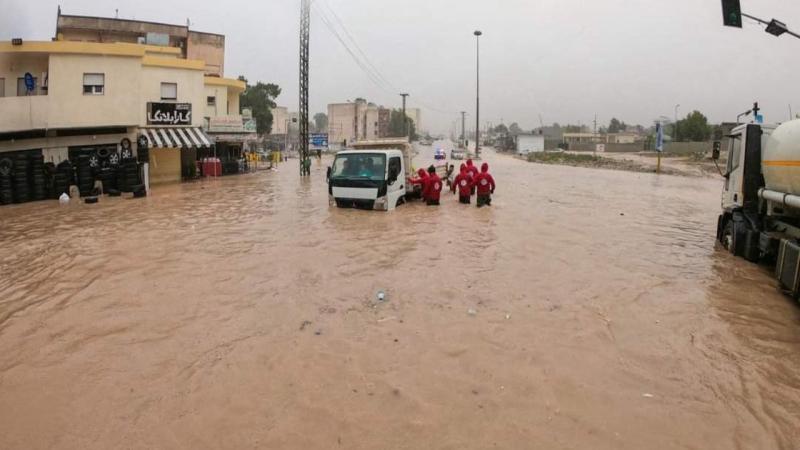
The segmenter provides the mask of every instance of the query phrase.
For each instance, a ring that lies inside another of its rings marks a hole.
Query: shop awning
[[[140,129],[141,133],[146,137],[150,148],[203,148],[211,147],[213,142],[200,128],[190,127],[184,128],[144,128]]]

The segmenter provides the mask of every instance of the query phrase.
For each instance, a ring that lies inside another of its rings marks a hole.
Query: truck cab
[[[328,169],[329,203],[342,208],[352,208],[389,211],[394,209],[405,200],[408,168],[406,162],[404,151],[399,149],[354,149],[337,152],[333,165]]]

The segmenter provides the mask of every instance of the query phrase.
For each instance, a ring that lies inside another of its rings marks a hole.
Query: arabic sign
[[[229,133],[244,132],[243,120],[242,116],[236,115],[230,115],[228,116],[224,116],[210,117],[209,120],[208,131],[214,133]]]
[[[315,133],[309,135],[309,143],[311,147],[316,148],[328,148],[328,133]]]
[[[192,104],[188,103],[171,103],[147,102],[147,125],[191,125]]]

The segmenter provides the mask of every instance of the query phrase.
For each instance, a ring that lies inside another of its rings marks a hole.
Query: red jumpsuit
[[[426,193],[428,181],[428,173],[423,169],[419,169],[417,173],[418,174],[418,178],[411,179],[410,182],[413,184],[421,186],[421,195],[423,200],[426,200]]]
[[[472,177],[471,176],[466,169],[466,168],[463,164],[459,175],[455,178],[454,183],[454,187],[457,187],[459,192],[459,203],[469,204],[471,197],[471,192],[473,185]]]
[[[428,176],[428,181],[426,187],[426,192],[423,193],[423,195],[426,200],[428,205],[439,205],[440,195],[443,185],[441,178],[434,172]]]
[[[488,171],[489,169],[488,163],[483,163],[481,167],[481,172],[474,181],[477,187],[477,206],[480,207],[485,205],[490,206],[491,204],[491,195],[494,191],[496,187],[495,181]]]

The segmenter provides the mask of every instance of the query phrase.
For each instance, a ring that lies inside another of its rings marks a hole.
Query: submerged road
[[[792,449],[800,443],[800,307],[779,292],[767,271],[715,249],[714,234],[721,183],[716,180],[530,164],[487,152],[498,187],[492,208],[465,207],[448,194],[439,208],[409,203],[391,214],[328,208],[324,164],[314,163],[312,180],[299,180],[295,159],[277,171],[159,188],[145,200],[102,198],[99,205],[40,203],[0,208],[0,449],[220,448],[477,449],[495,448],[690,449]],[[387,293],[384,303],[374,298],[381,288]]]

